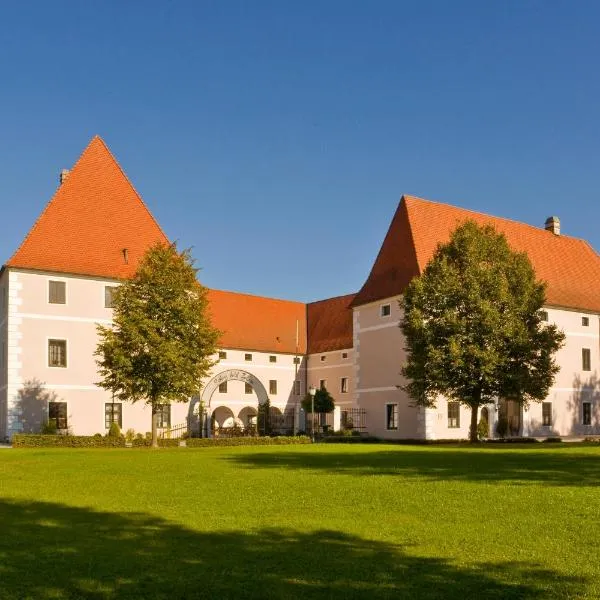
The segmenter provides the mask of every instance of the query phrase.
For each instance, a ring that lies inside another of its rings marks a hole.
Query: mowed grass
[[[499,448],[319,445],[303,447],[172,449],[0,450],[0,598],[146,598],[427,598],[600,598],[600,448],[565,444]]]

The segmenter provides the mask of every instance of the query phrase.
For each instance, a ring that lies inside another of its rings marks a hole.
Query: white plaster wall
[[[308,355],[307,359],[308,371],[308,386],[313,386],[318,389],[321,380],[325,380],[327,389],[334,399],[336,406],[343,408],[347,408],[355,406],[354,364],[354,356],[353,349],[350,348]],[[341,387],[341,380],[345,377],[348,381],[348,391],[342,394]],[[347,357],[343,358],[344,353]]]

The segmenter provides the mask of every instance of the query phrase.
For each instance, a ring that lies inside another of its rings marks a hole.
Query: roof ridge
[[[359,292],[351,292],[353,293],[343,294],[327,298],[306,303],[307,305],[311,304],[316,304],[344,298],[354,297]]]
[[[241,296],[245,296],[251,298],[256,298],[260,299],[271,300],[304,306],[308,304],[307,303],[299,301],[273,297],[250,293],[231,290],[226,290],[208,287],[209,286],[203,286],[210,291],[220,292],[230,294]]]
[[[493,220],[498,220],[526,227],[530,228],[538,232],[546,232],[544,228],[510,218],[493,215],[485,212],[477,211],[472,209],[454,205],[446,202],[441,202],[436,200],[432,200],[409,194],[403,194],[402,198],[433,204],[439,205],[489,218]],[[556,238],[572,240],[589,244],[589,242],[583,238],[578,237],[561,233],[560,235],[555,235]]]

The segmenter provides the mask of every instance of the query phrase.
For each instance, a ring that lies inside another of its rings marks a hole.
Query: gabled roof
[[[219,344],[220,348],[242,349],[266,352],[293,353],[305,354],[307,345],[306,340],[306,307],[304,303],[268,298],[233,292],[209,289],[208,295],[213,325],[223,332]],[[296,333],[298,329],[298,346],[296,346]]]
[[[353,348],[353,314],[350,305],[356,295],[350,294],[310,303],[307,306],[308,354],[327,352],[344,349]]]
[[[111,278],[127,278],[135,272],[138,262],[148,247],[157,242],[169,243],[167,238],[101,138],[96,135],[86,148],[66,179],[60,186],[18,249],[5,266],[68,273]],[[127,249],[127,263],[124,257],[123,249]]]
[[[489,224],[505,235],[511,247],[515,250],[527,253],[539,278],[547,283],[546,299],[548,305],[596,312],[600,312],[600,256],[586,241],[563,235],[557,235],[545,229],[452,206],[409,196],[403,196],[386,237],[368,279],[353,302],[355,306],[401,294],[412,277],[421,273],[433,256],[438,244],[446,243],[457,226],[468,219],[480,224]]]

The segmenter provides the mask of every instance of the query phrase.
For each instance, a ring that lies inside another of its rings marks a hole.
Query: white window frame
[[[69,290],[68,279],[63,277],[52,277],[48,276],[46,280],[46,304],[49,306],[69,306]],[[58,303],[54,303],[50,302],[50,281],[55,282],[61,282],[65,284],[65,304]]]
[[[278,391],[278,381],[276,380],[269,380],[269,396],[273,395],[277,395]],[[272,384],[274,384],[274,390],[276,391],[271,391],[272,387]]]
[[[349,381],[348,377],[341,377],[340,382],[340,393],[344,394],[349,392],[348,391],[348,381]]]
[[[398,410],[398,402],[390,402],[385,404],[385,411],[384,415],[385,423],[385,431],[398,431],[398,419],[399,415]],[[389,428],[388,415],[388,406],[396,407],[393,413],[395,418],[395,426]]]
[[[453,400],[447,402],[446,416],[447,418],[447,429],[460,429],[461,425],[461,413],[460,409],[461,407],[460,402]],[[449,409],[451,404],[457,406],[458,412],[458,417],[456,418],[457,424],[453,425],[450,424],[450,420]]]
[[[581,352],[582,359],[581,370],[584,372],[591,372],[592,368],[592,359],[591,348],[583,347],[582,348],[582,354]],[[586,369],[585,367],[584,352],[587,351],[587,355],[589,356],[589,368]]]
[[[45,364],[47,368],[54,369],[59,369],[63,370],[68,369],[70,364],[69,347],[70,346],[68,338],[60,336],[47,336],[45,346]],[[66,366],[49,365],[49,340],[61,341],[65,341],[65,352]]]
[[[380,312],[380,318],[387,318],[391,317],[391,303],[388,303],[380,305],[380,309],[379,314]],[[389,310],[388,314],[384,314],[384,309],[389,309]]]
[[[107,307],[106,304],[106,288],[117,288],[120,286],[116,284],[104,284],[102,287],[102,306],[107,310],[113,310],[113,307]]]

